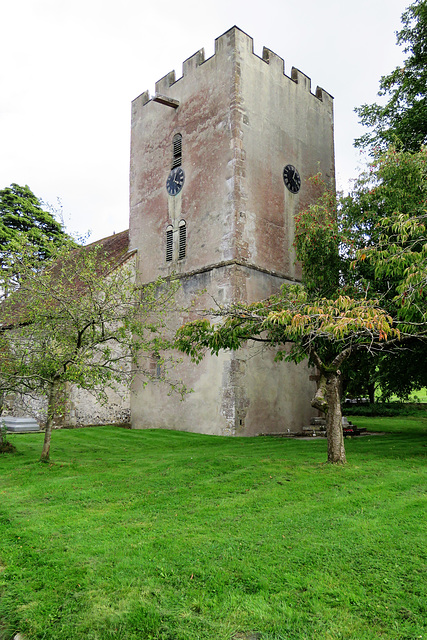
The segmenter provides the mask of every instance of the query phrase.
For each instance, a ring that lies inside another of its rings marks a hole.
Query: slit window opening
[[[159,354],[155,353],[152,355],[151,364],[151,370],[153,377],[158,379],[161,378],[162,373],[161,368],[161,359]]]

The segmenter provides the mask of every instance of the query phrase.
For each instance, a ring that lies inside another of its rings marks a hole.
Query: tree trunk
[[[370,403],[373,404],[375,403],[375,383],[373,382],[368,384],[368,392]]]
[[[316,393],[311,403],[314,408],[326,414],[327,414],[328,410],[327,393],[327,378],[324,373],[320,373]]]
[[[328,462],[333,463],[345,464],[346,460],[342,424],[341,397],[340,388],[340,372],[323,371],[320,375],[317,391],[311,403],[313,407],[325,413],[326,415],[326,427],[328,450]]]
[[[326,397],[328,408],[326,418],[327,441],[328,447],[328,462],[333,463],[346,464],[346,459],[342,423],[342,416],[340,390],[340,373],[336,372],[327,375],[326,392]]]
[[[48,400],[47,419],[45,427],[45,435],[44,439],[43,448],[40,459],[43,463],[49,460],[50,452],[51,435],[55,412],[57,395],[59,388],[59,380],[54,380],[50,387]]]

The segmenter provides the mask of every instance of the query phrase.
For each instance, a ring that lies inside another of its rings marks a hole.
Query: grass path
[[[426,419],[357,418],[357,425],[388,432],[383,436],[347,439],[348,466],[341,468],[324,464],[327,443],[323,440],[303,441],[264,437],[235,439],[165,431],[128,431],[110,427],[55,432],[52,441],[52,464],[39,464],[42,434],[15,436],[18,454],[0,456],[0,619],[3,623],[0,639],[8,640],[19,630],[30,640],[229,640],[238,632],[259,632],[263,640],[317,639],[391,640],[425,638],[425,541]]]

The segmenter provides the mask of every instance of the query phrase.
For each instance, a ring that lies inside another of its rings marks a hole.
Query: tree
[[[423,247],[423,228],[427,203],[427,149],[423,148],[416,152],[397,151],[393,146],[382,153],[376,153],[374,159],[355,182],[353,190],[349,195],[340,198],[338,204],[338,224],[340,228],[341,254],[341,284],[349,295],[354,295],[354,291],[363,291],[364,295],[380,299],[383,307],[394,317],[403,320],[403,310],[411,311],[413,321],[424,322],[422,310],[426,300],[415,298],[409,293],[421,290],[426,257]],[[365,379],[367,385],[371,390],[374,385],[381,390],[382,397],[388,397],[393,394],[405,399],[413,389],[427,386],[427,371],[423,363],[427,357],[427,344],[415,338],[406,340],[404,346],[396,353],[374,357],[359,356],[359,380]],[[406,283],[410,263],[412,282]],[[403,234],[404,228],[406,224],[406,240]],[[407,302],[402,306],[403,297]],[[411,235],[407,235],[412,225]]]
[[[416,0],[402,15],[403,28],[397,34],[397,44],[405,46],[404,52],[409,54],[402,68],[396,68],[391,74],[381,77],[379,96],[384,96],[387,100],[385,104],[366,104],[356,109],[362,124],[372,130],[355,141],[356,146],[373,150],[376,147],[383,150],[391,144],[396,144],[405,151],[417,152],[427,141],[427,0]]]
[[[415,152],[400,151],[392,145],[384,151],[374,153],[373,159],[355,181],[354,186],[349,194],[339,198],[337,206],[342,258],[347,259],[350,251],[355,257],[355,251],[365,247],[377,245],[381,236],[390,231],[390,221],[396,222],[399,215],[419,218],[424,212],[427,200],[427,147],[422,148]],[[358,262],[355,273],[360,277],[372,279],[371,285],[379,286],[378,273],[374,283],[371,274],[364,269],[363,262]],[[390,232],[390,242],[396,244],[396,232]]]
[[[177,347],[197,361],[203,356],[206,349],[217,355],[220,349],[237,349],[248,341],[262,342],[277,349],[276,360],[285,360],[297,363],[306,358],[317,367],[320,373],[318,388],[311,405],[327,414],[328,463],[346,463],[342,426],[340,379],[342,364],[359,350],[381,351],[388,340],[399,338],[399,330],[394,327],[392,318],[374,301],[363,299],[355,300],[342,295],[335,299],[319,298],[313,301],[303,286],[295,285],[283,285],[280,294],[253,304],[236,304],[210,311],[212,315],[223,318],[223,322],[211,324],[208,319],[197,320],[180,328],[177,341]]]
[[[398,305],[400,318],[410,326],[414,323],[419,323],[427,319],[427,234],[426,230],[427,216],[427,198],[420,202],[420,206],[410,213],[394,212],[392,216],[383,218],[381,222],[381,233],[378,241],[375,245],[369,246],[361,253],[360,258],[367,261],[374,269],[375,277],[382,280],[387,279],[397,283],[394,292],[393,303]],[[425,190],[427,193],[427,149],[423,152],[425,165],[424,169],[426,186]]]
[[[2,350],[0,360],[0,378],[14,384],[18,391],[40,393],[47,397],[47,415],[42,460],[49,459],[52,426],[55,418],[64,410],[64,395],[67,383],[89,390],[101,401],[105,400],[105,388],[129,383],[138,366],[138,355],[144,353],[150,356],[170,347],[162,332],[165,316],[172,303],[176,285],[160,281],[141,287],[136,286],[132,257],[125,253],[119,253],[107,243],[102,242],[76,249],[51,247],[53,259],[43,263],[43,268],[35,274],[32,257],[19,256],[20,288],[0,307],[0,330],[3,342],[7,342],[7,351]],[[138,373],[153,378],[151,373],[138,368]]]
[[[197,361],[207,349],[216,355],[220,349],[237,349],[247,341],[261,342],[277,349],[276,359],[297,362],[305,358],[318,368],[320,376],[317,391],[311,405],[327,414],[328,462],[346,462],[342,430],[341,400],[343,377],[346,367],[359,366],[387,369],[387,358],[392,357],[401,363],[412,356],[410,349],[427,352],[427,292],[427,243],[425,239],[425,221],[427,197],[427,159],[425,149],[411,155],[391,149],[376,158],[352,195],[337,201],[335,195],[326,189],[318,200],[296,217],[295,243],[297,256],[303,263],[303,286],[283,285],[280,294],[250,305],[238,304],[211,310],[209,315],[217,319],[213,324],[205,318],[186,325],[178,331],[178,347]],[[314,178],[319,184],[320,176]]]
[[[39,263],[52,255],[52,251],[57,245],[72,242],[70,237],[65,233],[61,224],[55,219],[53,215],[44,209],[42,203],[27,186],[23,186],[13,183],[10,187],[0,190],[0,256],[2,268],[0,287],[7,279],[9,288],[15,288],[19,277],[10,258],[19,255],[24,249],[27,261],[31,255],[35,265]]]
[[[16,371],[14,359],[10,352],[10,346],[4,332],[0,329],[0,409],[0,416],[2,415],[4,407],[5,397],[10,393],[17,391],[21,386],[16,376]]]

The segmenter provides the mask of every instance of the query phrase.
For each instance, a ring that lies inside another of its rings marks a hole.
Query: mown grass
[[[326,441],[318,439],[307,441],[265,437],[234,439],[164,431],[130,431],[109,427],[54,432],[52,443],[52,462],[48,465],[37,462],[41,447],[41,434],[14,436],[18,454],[1,456],[0,513],[0,602],[1,638],[10,639],[17,631],[32,639],[228,640],[238,633],[259,633],[262,640],[411,639],[425,637],[425,524],[424,513],[426,419],[402,418],[357,418],[357,425],[388,432],[382,436],[346,439],[348,466],[326,466]]]

